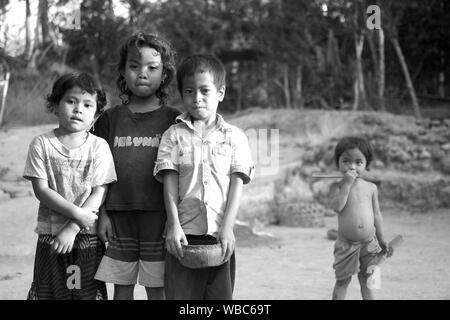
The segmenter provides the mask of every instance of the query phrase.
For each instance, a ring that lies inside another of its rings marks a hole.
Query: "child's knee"
[[[146,292],[149,300],[164,300],[165,298],[164,287],[156,287],[158,288],[150,287],[145,287]]]
[[[370,275],[365,272],[366,271],[362,271],[358,273],[358,279],[361,284],[366,284],[367,280]]]
[[[344,279],[340,279],[336,280],[336,286],[339,287],[346,287],[350,284],[351,280],[351,276],[349,277]]]
[[[114,286],[114,290],[117,292],[125,294],[133,293],[134,291],[135,285],[121,285],[115,284]]]

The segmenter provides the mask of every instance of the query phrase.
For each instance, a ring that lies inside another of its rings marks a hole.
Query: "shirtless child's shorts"
[[[334,253],[335,259],[333,266],[337,280],[343,280],[357,273],[362,272],[366,273],[369,266],[376,263],[379,251],[381,253],[381,248],[377,240],[376,236],[374,236],[369,240],[365,242],[351,242],[339,236],[334,245]]]
[[[102,260],[95,276],[95,279],[110,283],[121,285],[133,285],[137,283],[146,287],[164,287],[165,247],[163,239],[163,234],[166,218],[165,212],[149,211],[108,211],[112,226],[113,232],[112,239],[109,241],[105,255]]]

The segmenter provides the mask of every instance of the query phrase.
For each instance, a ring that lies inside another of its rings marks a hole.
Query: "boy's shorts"
[[[374,236],[369,240],[365,242],[352,242],[342,238],[340,235],[334,244],[334,253],[335,259],[333,266],[337,280],[342,280],[352,276],[354,274],[361,272],[366,273],[368,267],[377,262],[379,252],[381,252],[381,248],[378,243],[376,236]]]
[[[164,287],[164,281],[165,250],[163,238],[163,233],[166,220],[166,216],[165,212],[148,211],[108,211],[112,226],[113,232],[112,238],[108,243],[106,253],[101,262],[97,272],[94,278],[106,282],[121,285],[132,285],[136,284],[139,276],[139,284],[148,287]]]
[[[51,248],[51,241],[56,237],[51,235],[39,235],[36,248],[34,268],[33,281],[27,297],[28,300],[107,300],[107,293],[105,283],[94,279],[95,273],[105,251],[105,246],[96,235],[82,234],[78,234],[75,238],[72,251],[65,254],[58,254],[53,252]]]
[[[226,263],[219,266],[193,269],[183,266],[175,256],[169,253],[166,256],[165,290],[166,300],[231,300],[234,288],[235,278],[235,254],[234,251],[231,257]],[[189,244],[212,244],[217,243],[216,238],[207,235],[203,236],[186,235]]]

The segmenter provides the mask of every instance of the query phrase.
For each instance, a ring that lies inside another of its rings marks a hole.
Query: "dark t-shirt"
[[[175,109],[165,106],[153,111],[144,113],[133,113],[125,105],[119,105],[105,111],[95,124],[93,133],[107,141],[112,151],[117,177],[117,183],[110,185],[105,203],[107,210],[127,211],[132,210],[159,211],[164,210],[163,191],[163,185],[153,178],[153,170],[157,156],[159,143],[162,135],[175,121],[180,112]]]

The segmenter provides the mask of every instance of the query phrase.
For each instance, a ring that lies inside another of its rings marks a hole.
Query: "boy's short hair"
[[[182,94],[183,79],[188,76],[192,76],[196,73],[200,73],[209,72],[213,76],[213,80],[216,87],[218,89],[225,87],[226,81],[226,71],[225,67],[221,61],[213,55],[207,54],[197,54],[186,57],[181,63],[178,68],[177,73],[177,84],[179,92]]]
[[[369,142],[366,139],[358,137],[349,136],[341,139],[335,148],[334,157],[335,162],[337,167],[339,164],[339,158],[345,151],[353,149],[357,149],[361,151],[365,157],[366,161],[366,168],[368,168],[373,158],[373,149]]]
[[[127,103],[127,100],[122,99],[122,95],[130,96],[132,93],[128,88],[124,76],[122,75],[125,69],[129,51],[134,48],[138,50],[143,47],[150,47],[160,53],[163,66],[163,75],[165,76],[155,94],[155,95],[160,101],[164,105],[169,95],[169,86],[174,77],[176,72],[175,61],[176,52],[169,41],[158,35],[141,32],[137,32],[128,38],[126,42],[122,46],[120,50],[120,56],[118,66],[119,75],[116,82],[118,88],[121,94],[121,98],[124,103]]]
[[[53,85],[52,92],[45,97],[46,101],[46,107],[48,111],[55,114],[57,110],[59,104],[62,98],[67,91],[75,87],[79,87],[83,91],[85,91],[92,95],[97,94],[97,108],[96,113],[101,114],[104,110],[107,103],[106,95],[103,89],[100,84],[96,81],[94,77],[87,73],[79,72],[73,72],[62,75],[58,78]]]

